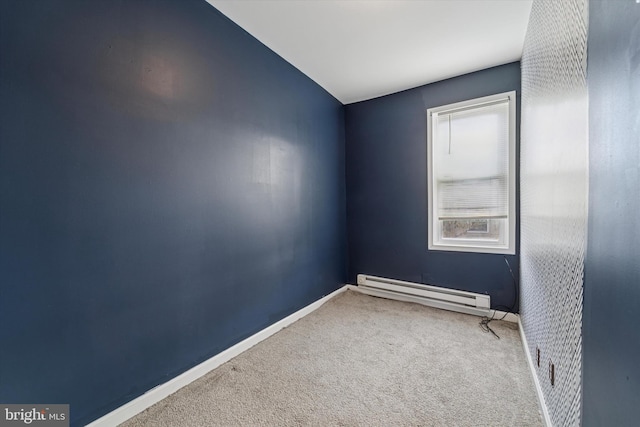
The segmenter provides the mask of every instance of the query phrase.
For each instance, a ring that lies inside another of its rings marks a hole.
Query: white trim
[[[498,310],[493,310],[494,312],[493,316],[493,320],[501,320],[513,323],[519,323],[519,316],[516,314],[508,312],[506,312]]]
[[[121,406],[90,423],[85,427],[109,427],[123,423],[136,415],[196,380],[245,351],[314,311],[331,299],[339,294],[349,290],[365,293],[362,288],[354,285],[347,284],[335,291],[251,336],[163,384],[157,386],[135,399]],[[532,360],[519,316],[510,313],[502,320],[518,323],[523,346],[534,381],[539,402],[543,414],[543,418],[547,427],[552,427],[550,418]],[[499,319],[506,313],[495,309],[494,318]],[[418,302],[411,298],[401,299],[410,302]]]
[[[553,427],[550,415],[547,407],[542,389],[537,375],[535,366],[529,351],[527,340],[524,331],[521,319],[518,320],[519,329],[524,350],[530,370],[535,386],[538,399],[539,406],[541,410],[543,416],[543,420],[546,427]]]
[[[355,287],[350,285],[346,285],[281,320],[262,330],[218,354],[170,380],[153,388],[137,398],[110,412],[87,425],[87,427],[110,427],[124,422],[196,380],[257,344],[309,314],[337,295]]]
[[[428,234],[428,250],[462,252],[485,253],[515,255],[516,213],[516,152],[517,148],[516,133],[517,101],[516,90],[427,109],[427,198],[428,210],[427,214]],[[437,202],[434,198],[433,179],[434,168],[432,151],[433,147],[433,137],[432,114],[460,109],[478,107],[500,101],[507,100],[509,104],[509,213],[507,234],[508,240],[499,244],[489,244],[480,240],[460,240],[453,243],[443,243],[434,226],[433,218],[437,217]]]

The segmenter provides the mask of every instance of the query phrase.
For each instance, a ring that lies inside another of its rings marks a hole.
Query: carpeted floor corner
[[[516,324],[496,321],[490,323],[501,339],[482,331],[478,324],[480,318],[407,303],[377,298],[349,291],[337,296],[312,313],[123,424],[128,427],[149,426],[537,426],[543,426],[532,381]]]

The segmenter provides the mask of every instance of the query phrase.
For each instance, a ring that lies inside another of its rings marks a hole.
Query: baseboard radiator
[[[457,290],[378,277],[359,274],[357,277],[358,291],[365,294],[385,298],[417,303],[438,308],[481,316],[489,315],[490,305],[490,296],[486,295]]]

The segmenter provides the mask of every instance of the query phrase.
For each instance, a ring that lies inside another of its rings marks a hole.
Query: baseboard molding
[[[135,399],[112,411],[86,425],[86,427],[110,427],[121,424],[131,418],[208,373],[223,364],[276,333],[316,310],[335,296],[348,290],[359,292],[358,286],[348,284],[251,336],[163,384],[157,386]],[[531,357],[521,323],[517,315],[496,310],[493,318],[498,319],[506,315],[503,320],[518,323],[526,356],[535,384],[540,406],[542,410],[545,423],[547,427],[552,427],[549,415]]]
[[[185,372],[170,380],[153,388],[137,398],[90,423],[86,427],[110,427],[121,424],[141,412],[196,380],[286,327],[309,314],[337,295],[355,287],[346,285],[341,288],[264,329]]]
[[[432,307],[451,311],[462,312],[472,315],[479,316],[484,316],[486,313],[478,314],[478,310],[471,308],[467,311],[463,311],[456,305],[446,303],[432,302],[427,302],[423,299],[415,296],[407,295],[395,294],[391,292],[369,289],[364,289],[356,285],[347,285],[348,289],[367,295],[407,302],[416,303]],[[517,314],[496,310],[489,310],[489,317],[493,316],[494,320],[503,320],[508,322],[517,323],[519,322],[519,317]]]
[[[501,320],[513,323],[519,323],[519,316],[516,314],[508,312],[501,311],[499,310],[495,310],[495,314],[493,315],[493,319],[496,320]]]
[[[519,319],[518,324],[522,342],[530,371],[534,382],[539,405],[543,416],[543,420],[546,427],[553,427],[549,412],[547,407],[542,389],[536,372],[536,368],[534,364],[533,360],[529,351],[528,344],[521,321]]]

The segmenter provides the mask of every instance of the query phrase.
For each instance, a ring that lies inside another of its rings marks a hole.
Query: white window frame
[[[428,226],[428,249],[436,251],[451,251],[502,254],[515,255],[516,249],[516,120],[516,91],[512,91],[464,101],[433,108],[427,109],[427,140],[428,212],[427,218]],[[453,110],[473,108],[500,101],[509,99],[509,142],[508,146],[509,166],[509,175],[508,179],[509,185],[508,199],[509,206],[506,230],[502,229],[501,234],[506,232],[507,236],[502,244],[473,239],[452,239],[440,238],[440,231],[437,209],[437,198],[434,193],[433,180],[434,169],[433,164],[433,137],[432,114],[437,113],[442,113]]]

